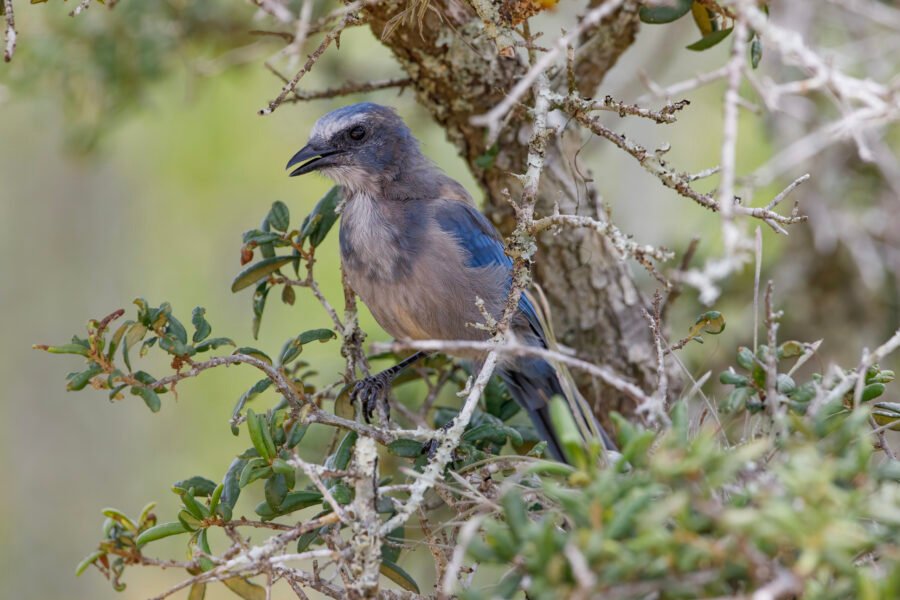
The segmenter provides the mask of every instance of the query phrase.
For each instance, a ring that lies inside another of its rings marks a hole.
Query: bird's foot
[[[390,417],[390,408],[387,399],[387,393],[390,388],[392,376],[385,372],[374,375],[365,377],[357,382],[350,396],[351,402],[359,402],[362,409],[364,418],[367,423],[371,422],[372,417],[379,406],[384,406],[385,416]]]
[[[422,446],[421,454],[427,455],[428,460],[433,459],[440,445],[442,436],[438,436],[431,439]],[[454,421],[450,420],[439,428],[438,431],[442,434],[446,434],[447,430],[451,427]]]

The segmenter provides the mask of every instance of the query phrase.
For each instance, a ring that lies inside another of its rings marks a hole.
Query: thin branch
[[[82,12],[88,9],[91,2],[91,0],[81,0],[74,10],[69,13],[69,17],[74,17],[78,15]]]
[[[293,92],[300,81],[313,67],[332,43],[338,40],[344,29],[358,21],[356,14],[363,2],[359,0],[346,7],[346,13],[337,27],[327,33],[320,44],[293,78],[286,83],[277,97],[268,103],[267,107],[259,110],[258,115],[263,116],[271,114],[284,102],[287,96]]]
[[[634,384],[625,380],[607,367],[594,364],[560,352],[510,341],[496,345],[490,342],[483,342],[463,340],[456,341],[438,340],[426,340],[416,341],[408,340],[373,344],[373,349],[378,352],[385,351],[422,350],[426,351],[456,353],[469,351],[484,352],[493,350],[502,355],[517,356],[534,356],[561,363],[588,373],[598,378],[607,385],[631,398],[639,404],[652,401],[642,389]]]
[[[343,96],[394,88],[404,89],[412,85],[413,81],[411,77],[398,77],[386,79],[361,82],[348,82],[338,87],[321,90],[312,91],[294,90],[292,97],[285,99],[283,103],[298,103],[312,100],[327,99]]]
[[[592,117],[585,112],[585,101],[567,96],[553,95],[554,103],[595,134],[610,141],[636,159],[644,169],[658,178],[665,186],[673,189],[683,196],[712,211],[721,212],[721,204],[711,195],[698,192],[692,188],[690,176],[673,170],[663,159],[661,152],[652,152],[601,124],[596,117]],[[733,214],[749,216],[763,220],[777,233],[788,233],[777,224],[789,225],[805,221],[805,216],[796,215],[784,216],[763,207],[747,207],[735,204],[731,207]],[[791,189],[797,185],[792,184]]]
[[[3,4],[4,8],[6,25],[5,35],[6,41],[4,56],[5,62],[10,62],[15,52],[16,47],[17,33],[15,25],[15,19],[13,5],[13,0],[3,0]]]
[[[580,38],[584,32],[597,24],[624,4],[625,0],[609,0],[592,9],[579,21],[578,25],[558,39],[548,51],[543,54],[529,70],[506,95],[503,100],[486,114],[472,117],[471,121],[473,125],[487,126],[489,140],[495,140],[499,133],[500,125],[506,115],[518,102],[535,83],[560,57],[566,55],[568,47]]]
[[[611,96],[607,95],[601,100],[585,100],[591,104],[587,110],[603,110],[617,113],[621,118],[629,115],[636,116],[648,119],[660,124],[670,124],[676,122],[676,113],[690,104],[688,100],[684,99],[674,102],[668,102],[661,110],[654,110],[646,108],[633,104],[629,104],[614,100]]]

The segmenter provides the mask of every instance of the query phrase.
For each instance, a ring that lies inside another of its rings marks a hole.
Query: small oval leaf
[[[231,290],[233,293],[239,291],[254,284],[293,260],[293,258],[288,256],[273,256],[275,257],[266,258],[253,264],[246,268],[237,275],[232,283]]]

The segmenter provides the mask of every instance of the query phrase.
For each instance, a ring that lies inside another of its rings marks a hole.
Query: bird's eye
[[[351,139],[355,141],[359,141],[363,139],[366,135],[366,131],[364,127],[358,124],[349,130],[348,135]]]

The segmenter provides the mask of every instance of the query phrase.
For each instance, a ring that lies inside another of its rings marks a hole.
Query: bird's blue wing
[[[435,219],[440,228],[454,237],[467,254],[467,266],[472,267],[503,266],[508,272],[506,287],[507,291],[511,283],[512,261],[505,253],[502,239],[496,229],[481,212],[467,203],[459,201],[447,201],[442,203],[435,212]],[[519,308],[537,335],[543,339],[543,333],[533,305],[523,294],[519,301]]]

